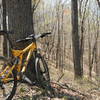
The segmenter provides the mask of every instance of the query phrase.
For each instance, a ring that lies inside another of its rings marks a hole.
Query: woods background
[[[73,71],[73,61],[72,42],[72,36],[71,31],[72,33],[71,18],[71,3],[69,0],[61,1],[63,0],[58,0],[52,1],[54,0],[49,0],[48,2],[40,1],[40,2],[37,8],[34,12],[33,14],[34,20],[34,27],[35,33],[39,33],[52,30],[52,36],[45,39],[43,40],[45,41],[41,41],[41,44],[44,49],[45,55],[48,60],[56,65],[55,67],[59,68],[61,70],[65,69]],[[86,75],[95,77],[96,76],[100,76],[100,34],[100,9],[97,1],[95,0],[79,0],[78,3],[78,17],[79,21],[78,23],[79,35],[79,39],[81,51],[81,62],[83,69],[83,73]]]
[[[71,17],[73,10],[71,6],[72,5],[73,6],[70,0],[47,0],[49,1],[43,0],[32,0],[33,23],[34,29],[35,34],[52,31],[52,35],[42,40],[40,40],[38,44],[43,48],[44,55],[45,57],[51,65],[60,70],[62,74],[64,70],[67,69],[68,71],[75,72],[74,61],[76,58],[73,58],[73,50],[74,46],[72,42],[72,37],[76,34],[72,34],[73,25],[72,24],[72,17],[74,16]],[[78,16],[77,14],[78,20],[78,36],[80,37],[76,37],[76,39],[79,38],[79,46],[75,49],[79,48],[79,52],[78,56],[76,54],[76,57],[79,57],[78,59],[80,60],[81,67],[80,71],[81,70],[80,74],[81,76],[85,75],[87,77],[93,78],[95,81],[100,82],[100,7],[100,1],[98,0],[76,0],[78,3],[77,8],[78,6]],[[4,22],[5,8],[4,10],[2,4],[0,7],[0,17],[1,29],[6,29],[2,26],[5,24]],[[5,40],[4,40],[3,36],[0,36],[0,55],[4,54],[3,53],[3,49],[5,45],[3,45]],[[24,35],[24,33],[22,36],[21,32],[18,31],[15,36],[16,38],[15,40],[20,37],[26,36],[28,34]],[[28,31],[33,29],[30,27],[27,28],[23,29],[23,34],[25,30],[26,33],[32,33],[33,31]],[[8,50],[7,51],[7,56],[9,56],[9,44],[7,40],[6,45]],[[11,6],[13,9],[14,10],[8,9],[6,9],[9,13],[11,11],[15,12],[16,11],[14,9],[15,5]],[[29,23],[32,25],[31,19],[32,18],[26,17],[30,19],[26,19],[28,22]],[[16,18],[16,16],[12,16],[17,19],[14,19],[16,25],[18,21],[19,19]],[[8,26],[8,18],[6,14],[6,22],[7,26]],[[30,13],[23,13],[21,14],[25,14],[25,16],[29,16]],[[24,21],[22,23],[25,25],[23,26],[27,26],[27,23],[24,23]],[[19,26],[15,29],[17,30],[21,30],[18,28]],[[20,13],[19,10],[15,13]],[[24,20],[24,16],[23,18],[23,20]],[[9,31],[8,27],[6,27],[8,29]]]

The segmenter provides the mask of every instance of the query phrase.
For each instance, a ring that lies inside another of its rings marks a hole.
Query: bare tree
[[[75,78],[82,78],[83,74],[81,73],[83,72],[81,67],[80,54],[79,40],[78,27],[78,5],[77,0],[71,0],[72,12],[72,36],[73,50],[73,56],[74,64]]]
[[[31,0],[6,0],[7,13],[8,17],[8,30],[13,32],[13,34],[9,34],[10,40],[12,41],[13,49],[22,49],[27,46],[28,43],[29,45],[29,42],[26,43],[26,42],[22,44],[22,43],[17,44],[15,41],[18,39],[24,38],[28,36],[30,34],[34,33],[33,24],[33,17],[32,13]],[[34,64],[33,59],[31,62],[31,59],[28,65],[28,69],[29,69],[28,73],[27,73],[30,79],[34,79],[31,77],[35,76],[32,74],[34,74],[33,69]]]
[[[85,32],[84,32],[85,30],[86,11],[88,10],[86,9],[87,8],[88,0],[85,1],[84,3],[84,6],[83,9],[84,9],[82,13],[82,5],[84,0],[82,0],[80,2],[79,14],[80,16],[79,17],[80,17],[80,59],[81,59],[81,68],[82,68],[82,71],[83,71],[84,40],[85,41]],[[83,72],[82,73],[83,73]]]
[[[98,5],[100,8],[100,0],[97,0]]]
[[[4,0],[2,0],[3,12],[3,16],[2,14],[3,18],[3,24],[2,22],[3,26],[3,30],[7,31],[7,26],[6,21],[7,23],[6,18],[6,1]],[[7,37],[8,36],[4,35],[3,46],[3,55],[6,56],[7,56]]]

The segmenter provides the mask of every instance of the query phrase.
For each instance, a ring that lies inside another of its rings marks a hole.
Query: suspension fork
[[[35,58],[38,57],[42,56],[41,55],[40,51],[41,53],[41,49],[39,47],[35,52]]]

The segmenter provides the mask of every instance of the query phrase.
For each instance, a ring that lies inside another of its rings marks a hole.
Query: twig
[[[57,82],[59,82],[62,78],[64,76],[64,72],[58,79]]]
[[[40,2],[40,0],[39,0],[36,5],[34,3],[33,10],[33,14],[34,12],[38,6]]]
[[[61,87],[61,88],[70,90],[77,93],[82,96],[85,97],[87,97],[87,95],[82,93],[81,92],[74,89],[70,87],[66,84],[61,84],[57,82],[52,82],[50,83],[56,84]]]

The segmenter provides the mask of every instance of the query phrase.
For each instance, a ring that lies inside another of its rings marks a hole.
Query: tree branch
[[[34,12],[38,6],[40,2],[40,0],[36,3],[38,4],[34,4],[33,7],[33,14]]]
[[[97,0],[97,2],[100,9],[100,0]]]

